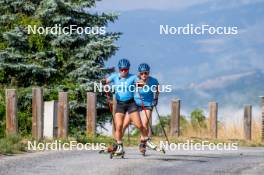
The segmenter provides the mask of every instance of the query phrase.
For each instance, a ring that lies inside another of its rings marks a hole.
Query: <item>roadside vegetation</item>
[[[23,144],[23,140],[21,136],[17,135],[12,135],[2,138],[0,138],[0,154],[3,154],[7,155],[12,154],[16,154],[21,153],[26,151],[26,146],[24,142]]]
[[[218,139],[211,139],[209,129],[208,120],[201,109],[195,109],[189,117],[181,116],[180,121],[180,132],[181,136],[177,138],[175,137],[169,137],[170,143],[183,143],[190,139],[194,143],[200,143],[206,140],[212,143],[236,143],[240,146],[249,146],[251,147],[264,146],[264,144],[261,140],[261,132],[260,122],[253,120],[252,140],[248,141],[243,139],[243,127],[241,127],[243,123],[241,122],[230,123],[218,122]],[[22,153],[27,151],[27,141],[34,141],[29,134],[21,136],[21,135],[2,136],[0,139],[0,154],[5,154],[5,155]],[[69,138],[61,141],[62,142],[69,142],[74,140],[79,143],[104,143],[107,145],[114,143],[114,139],[110,136],[98,135],[94,137],[90,137],[86,136],[85,132],[78,131],[73,134],[70,134]],[[170,116],[162,116],[161,121],[152,127],[153,133],[152,139],[157,145],[161,141],[166,141],[161,126],[165,128],[167,135],[169,135],[169,130]],[[140,139],[140,135],[137,129],[135,129],[131,124],[130,129],[130,133],[125,133],[123,141],[125,146],[138,146]],[[44,143],[56,141],[55,137],[54,139],[46,139],[39,141]],[[2,126],[2,132],[4,129]]]

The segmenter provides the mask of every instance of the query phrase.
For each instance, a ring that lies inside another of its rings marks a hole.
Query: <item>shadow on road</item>
[[[131,159],[136,160],[145,159],[146,161],[149,160],[166,161],[170,162],[175,161],[186,161],[199,162],[204,163],[210,161],[205,159],[216,159],[221,157],[215,156],[197,155],[151,155],[151,154],[144,157],[138,157],[138,155],[139,154],[127,154],[126,157],[126,159]],[[133,157],[134,156],[137,156],[137,157]],[[131,157],[129,156],[133,156]]]

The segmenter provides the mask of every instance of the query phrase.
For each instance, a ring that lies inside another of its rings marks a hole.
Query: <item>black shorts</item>
[[[148,110],[152,111],[153,109],[153,107],[151,106],[144,106],[145,109]],[[142,106],[138,106],[138,110],[141,111],[143,110]]]
[[[124,101],[117,101],[116,111],[114,112],[118,113],[122,113],[124,114],[128,113],[129,114],[138,110],[138,108],[134,100],[135,99],[131,99],[131,100],[123,102]]]

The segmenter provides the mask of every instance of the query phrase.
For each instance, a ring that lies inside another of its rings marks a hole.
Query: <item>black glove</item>
[[[155,98],[153,101],[153,105],[154,107],[158,105],[158,98]]]
[[[145,83],[141,82],[136,82],[136,87],[142,87],[146,84]]]

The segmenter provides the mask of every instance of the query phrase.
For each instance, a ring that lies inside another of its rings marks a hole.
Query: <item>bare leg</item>
[[[128,127],[131,122],[130,116],[125,116],[125,118],[123,124],[123,136],[125,133],[125,131],[127,127]]]
[[[143,126],[145,129],[145,131],[146,129],[149,137],[152,133],[150,131],[149,123],[151,123],[152,111],[147,109],[146,110],[146,114],[144,110],[142,111],[141,112],[141,119]]]
[[[143,136],[143,139],[147,138],[148,136],[147,130],[143,127],[138,111],[137,111],[130,113],[129,116],[131,120],[134,124],[140,131],[142,136]]]
[[[115,130],[116,128],[115,134],[115,138],[117,142],[117,143],[121,143],[122,142],[123,130],[123,123],[125,115],[126,114],[120,113],[116,113],[115,116]]]
[[[152,112],[151,110],[146,109],[144,112],[144,109],[141,113],[141,118],[143,125],[143,127],[147,130],[148,134],[149,137],[151,134],[149,124],[151,120]],[[157,145],[155,145],[155,144],[150,141],[152,140],[148,140],[146,143],[147,147],[148,147],[154,150],[157,150]],[[158,150],[160,150],[159,148]]]

